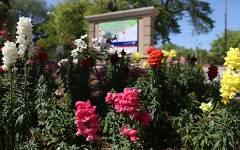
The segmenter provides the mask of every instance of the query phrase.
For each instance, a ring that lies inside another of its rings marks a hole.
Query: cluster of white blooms
[[[80,53],[87,48],[87,42],[86,44],[85,40],[87,37],[87,35],[84,35],[79,38],[81,39],[76,39],[74,44],[75,44],[76,47],[77,48],[71,51],[71,55],[73,58],[73,63],[76,63],[74,64],[78,63],[78,61],[77,57],[79,53]]]
[[[4,64],[4,68],[6,68],[6,69],[10,67],[10,66],[14,64],[18,56],[16,45],[16,43],[7,41],[7,42],[4,43],[4,47],[2,49],[2,53],[3,57],[2,59]]]
[[[34,55],[35,51],[34,45],[32,41],[32,36],[33,38],[32,31],[32,26],[33,26],[31,22],[31,18],[23,17],[21,17],[20,16],[19,21],[17,24],[17,39],[16,43],[19,43],[19,49],[18,53],[22,58],[24,55],[26,50],[28,49],[28,57],[30,57]]]
[[[93,47],[96,51],[100,51],[101,49],[100,43],[99,42],[97,38],[94,38],[92,39]]]
[[[58,62],[58,66],[60,66],[61,68],[62,64],[64,64],[68,63],[68,59],[62,59]]]

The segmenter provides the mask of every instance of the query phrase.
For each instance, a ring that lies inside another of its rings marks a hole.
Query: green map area
[[[115,21],[109,22],[99,23],[99,29],[102,31],[107,32],[111,32],[113,34],[118,34],[118,33],[123,31],[133,26],[137,25],[137,19],[130,19],[132,20],[127,20]]]

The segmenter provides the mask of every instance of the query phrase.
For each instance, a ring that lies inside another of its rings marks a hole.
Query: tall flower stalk
[[[17,38],[16,44],[17,43],[19,44],[18,48],[19,48],[18,54],[23,58],[29,58],[33,56],[35,52],[34,43],[33,45],[32,36],[33,38],[32,30],[32,26],[33,26],[31,22],[31,18],[21,17],[20,19],[19,17],[19,22],[17,24],[17,34],[18,34],[16,38]]]

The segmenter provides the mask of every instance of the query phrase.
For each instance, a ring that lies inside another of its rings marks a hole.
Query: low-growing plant
[[[181,135],[182,145],[184,149],[202,150],[207,149],[220,150],[221,149],[229,150],[233,150],[238,149],[240,143],[239,139],[240,135],[240,127],[239,110],[235,110],[230,108],[219,107],[208,113],[198,114],[193,114],[192,112],[185,109],[178,118],[176,116],[173,120],[174,127],[176,128],[178,133]]]

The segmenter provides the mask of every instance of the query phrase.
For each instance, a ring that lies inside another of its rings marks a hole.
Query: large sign
[[[98,29],[99,33],[98,34],[99,38],[103,38],[107,36],[109,36],[116,37],[116,41],[115,39],[112,44],[119,50],[121,51],[123,48],[126,52],[131,53],[136,52],[138,49],[138,19],[131,19],[127,20],[123,20],[107,22],[99,23],[98,25]]]

